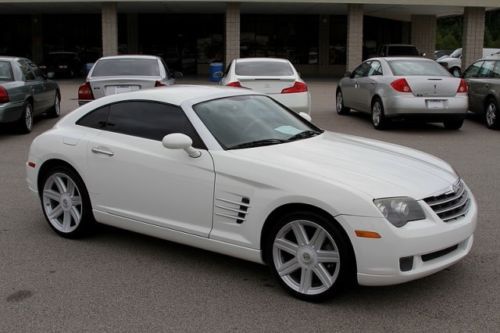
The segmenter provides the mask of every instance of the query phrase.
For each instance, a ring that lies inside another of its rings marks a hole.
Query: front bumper
[[[459,261],[470,252],[473,241],[473,235],[477,222],[477,206],[470,190],[471,205],[466,215],[454,221],[444,222],[422,201],[421,205],[426,213],[426,220],[414,221],[400,228],[395,227],[383,218],[376,218],[352,216],[337,216],[336,218],[347,232],[351,240],[356,258],[357,270],[357,277],[359,285],[374,286],[390,285],[402,283],[430,275],[450,266]],[[381,239],[361,238],[356,236],[354,230],[364,230],[375,231],[381,235]],[[409,270],[400,263],[403,258],[411,258],[412,264]]]
[[[299,93],[277,94],[270,94],[271,97],[280,103],[284,105],[294,111],[298,113],[303,112],[310,114],[311,108],[311,103],[310,96],[309,92],[303,92]]]
[[[441,120],[451,117],[465,117],[468,107],[468,98],[466,94],[453,97],[417,97],[409,93],[409,96],[403,95],[395,95],[390,97],[386,97],[383,102],[384,104],[385,114],[388,118],[401,117],[403,118],[420,116],[422,118]]]

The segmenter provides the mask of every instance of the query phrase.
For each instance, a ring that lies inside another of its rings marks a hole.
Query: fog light
[[[413,256],[408,256],[410,257],[404,257],[400,258],[400,270],[403,272],[410,271],[413,267]]]

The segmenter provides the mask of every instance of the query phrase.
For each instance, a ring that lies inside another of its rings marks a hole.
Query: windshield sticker
[[[274,129],[274,130],[284,134],[291,135],[295,135],[303,131],[292,126],[288,126],[281,126]]]

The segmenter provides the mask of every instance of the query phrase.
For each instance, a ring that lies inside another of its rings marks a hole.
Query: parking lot
[[[415,148],[435,155],[451,163],[473,191],[479,206],[479,221],[472,252],[461,262],[435,275],[402,285],[376,288],[357,287],[326,303],[312,304],[291,298],[273,279],[267,267],[109,227],[102,227],[96,235],[82,240],[67,240],[56,235],[44,219],[39,201],[27,188],[25,180],[25,164],[30,143],[36,135],[50,128],[58,120],[41,118],[36,121],[33,132],[28,135],[20,135],[4,127],[0,129],[0,332],[36,331],[40,332],[175,331],[203,332],[238,331],[253,332],[298,331],[455,331],[494,332],[500,330],[500,220],[500,153],[500,131],[488,130],[480,120],[470,115],[459,131],[445,130],[441,124],[400,124],[387,131],[375,131],[368,116],[355,113],[341,117],[334,111],[335,81],[318,79],[308,81],[312,97],[312,121],[324,129],[382,140]],[[60,81],[63,115],[77,107],[77,91],[80,80]],[[203,83],[202,79],[184,78],[177,83]]]

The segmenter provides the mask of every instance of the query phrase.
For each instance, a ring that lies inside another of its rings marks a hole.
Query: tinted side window
[[[466,70],[464,74],[464,78],[472,78],[477,77],[477,75],[483,63],[484,62],[480,61],[473,64]]]
[[[20,61],[19,64],[19,66],[23,75],[24,80],[27,81],[31,81],[35,79],[34,73],[32,71],[30,66],[26,62],[22,61]]]
[[[376,75],[383,75],[382,69],[381,65],[379,61],[373,61],[372,63],[371,61],[371,66],[369,71],[368,74],[369,76]]]
[[[369,71],[371,67],[371,62],[364,62],[354,70],[353,75],[354,78],[357,78],[367,76]]]
[[[77,125],[94,128],[99,129],[103,129],[106,125],[109,114],[109,106],[104,106],[93,111],[87,114],[81,118],[76,122]]]
[[[154,140],[161,141],[165,135],[173,133],[182,133],[188,135],[193,141],[193,146],[197,148],[206,149],[206,148],[188,119],[180,107],[160,103],[143,101],[128,101],[110,105],[110,110],[108,120],[107,119],[105,130],[144,138]]]
[[[485,61],[479,71],[478,76],[482,78],[489,78],[493,77],[493,70],[495,63],[494,61]]]
[[[495,67],[493,71],[493,78],[500,78],[500,61],[496,61],[496,63]]]

